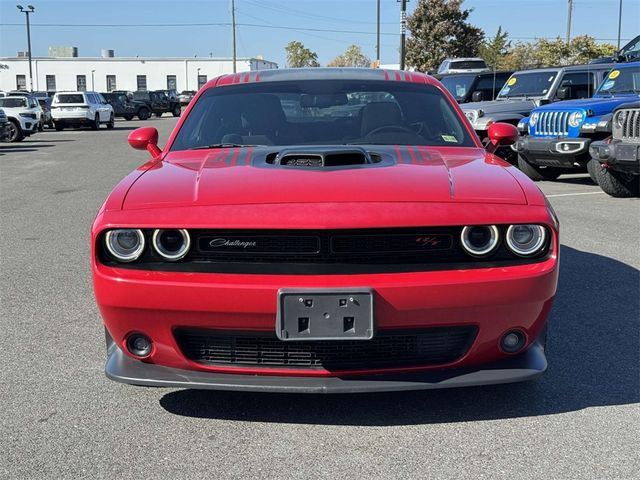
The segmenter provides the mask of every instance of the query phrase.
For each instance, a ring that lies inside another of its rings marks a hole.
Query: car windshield
[[[543,72],[519,73],[513,74],[505,84],[501,90],[497,98],[529,97],[532,96],[543,96],[548,93],[557,75],[557,72],[551,71],[545,71]]]
[[[171,150],[182,150],[230,145],[321,145],[354,144],[474,146],[474,143],[450,103],[440,90],[430,85],[397,82],[329,80],[319,81],[308,80],[295,82],[267,82],[258,84],[236,85],[208,89],[198,100],[179,131]]]
[[[627,93],[640,93],[640,68],[632,68],[615,68],[611,70],[601,85],[596,93],[598,95],[609,95]]]
[[[0,107],[10,108],[23,107],[27,107],[27,101],[25,97],[5,97],[0,99]]]
[[[637,36],[626,45],[620,50],[619,55],[627,56],[628,55],[633,56],[637,56],[640,52],[640,36]]]
[[[56,103],[62,104],[85,103],[84,98],[82,94],[58,94],[56,98]]]
[[[467,61],[452,61],[448,69],[482,69],[486,68],[486,63],[482,60],[471,60]]]
[[[458,100],[463,100],[466,96],[470,89],[476,77],[475,75],[465,75],[463,76],[452,76],[444,77],[441,82],[454,97]]]

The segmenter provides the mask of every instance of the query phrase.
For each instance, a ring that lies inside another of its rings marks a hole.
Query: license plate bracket
[[[276,334],[281,341],[346,340],[371,340],[374,334],[373,293],[371,288],[361,288],[331,289],[295,289],[283,288],[278,291],[278,300],[276,326]]]

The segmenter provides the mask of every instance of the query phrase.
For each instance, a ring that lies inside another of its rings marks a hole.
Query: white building
[[[159,90],[163,89],[196,90],[209,80],[219,75],[233,72],[233,62],[229,59],[199,57],[185,58],[149,58],[145,57],[127,58],[79,57],[71,58],[33,57],[33,91],[62,91],[91,90],[105,92],[116,90]],[[16,57],[0,57],[0,91],[7,91],[19,89],[29,89],[29,65],[28,58]],[[241,58],[236,61],[237,72],[279,68],[276,63],[258,58]]]

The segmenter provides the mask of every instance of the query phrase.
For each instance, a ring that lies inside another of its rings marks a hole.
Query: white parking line
[[[603,194],[606,193],[602,191],[598,191],[596,192],[582,192],[574,193],[560,194],[556,194],[546,195],[547,198],[556,197],[574,196],[583,195]]]

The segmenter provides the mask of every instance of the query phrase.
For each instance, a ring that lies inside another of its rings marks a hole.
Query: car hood
[[[482,110],[486,116],[493,113],[525,113],[530,111],[537,106],[537,102],[531,99],[510,99],[508,100],[500,100],[477,102],[472,102],[461,105],[462,111],[473,110]]]
[[[535,110],[540,112],[547,111],[573,111],[579,109],[587,111],[590,110],[594,115],[598,116],[612,112],[617,106],[637,99],[638,95],[625,95],[623,96],[601,97],[597,97],[582,99],[569,100],[543,106]]]
[[[361,165],[350,167],[312,169],[274,166],[265,161],[276,152],[273,147],[265,148],[251,147],[173,152],[141,175],[127,193],[123,205],[124,209],[163,207],[290,203],[405,202],[471,202],[525,204],[527,200],[520,185],[508,170],[510,165],[478,148],[389,146],[377,146],[370,149],[384,161],[379,164]]]

